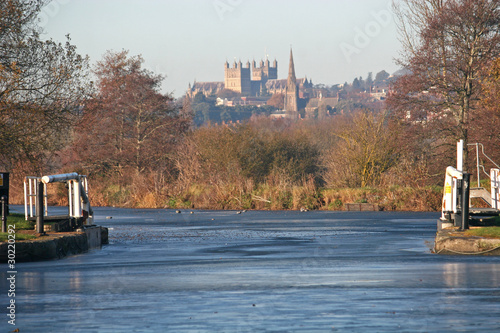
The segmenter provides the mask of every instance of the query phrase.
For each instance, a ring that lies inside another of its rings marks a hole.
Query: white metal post
[[[479,149],[479,143],[476,143],[476,152],[477,170],[477,180],[478,184],[477,187],[480,188],[482,187],[480,181],[480,166]]]
[[[500,209],[500,169],[491,169],[490,173],[491,187],[492,208],[499,209]]]
[[[33,194],[32,187],[32,178],[28,179],[29,189],[29,199],[30,213],[30,217],[33,217],[33,201],[32,192]]]
[[[74,216],[73,198],[73,181],[68,181],[67,185],[68,187],[68,198],[69,212],[69,216]]]
[[[25,219],[28,220],[28,198],[27,185],[26,181],[27,179],[25,177],[24,186],[24,199],[25,215]]]
[[[47,186],[44,182],[43,189],[44,187],[44,208],[45,206],[44,212],[45,216],[48,216],[48,197],[47,190]]]
[[[78,218],[82,217],[81,206],[81,202],[80,185],[78,180],[74,180],[72,181],[73,189],[73,193],[74,201],[73,199],[74,217]]]
[[[464,144],[463,140],[459,140],[461,141],[457,142],[457,170],[459,171],[463,171],[463,158]]]

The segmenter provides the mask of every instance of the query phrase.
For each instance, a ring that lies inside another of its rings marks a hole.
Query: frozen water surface
[[[16,327],[22,332],[340,332],[500,332],[500,257],[442,256],[431,253],[439,213],[348,212],[270,212],[250,211],[239,214],[232,211],[184,211],[179,215],[172,210],[142,210],[107,208],[96,208],[96,223],[109,228],[110,244],[100,250],[55,261],[17,264],[16,289]],[[5,271],[2,271],[1,290],[7,290]],[[13,330],[4,317],[0,326]]]

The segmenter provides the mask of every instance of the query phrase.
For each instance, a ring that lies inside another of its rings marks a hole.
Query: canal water
[[[119,209],[115,208],[95,208],[96,223],[109,228],[110,244],[92,252],[59,260],[18,264],[16,286],[16,327],[9,326],[5,317],[0,324],[4,332],[18,328],[20,332],[403,332],[500,332],[500,257],[446,256],[431,253],[439,213],[365,212],[336,212],[192,211]],[[7,284],[6,271],[2,270],[0,287],[5,310]]]

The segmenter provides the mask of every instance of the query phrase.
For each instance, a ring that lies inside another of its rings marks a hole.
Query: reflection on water
[[[496,288],[500,287],[500,264],[495,263],[495,264],[486,263],[478,264],[467,262],[465,263],[447,263],[443,264],[442,275],[447,287],[452,288],[473,288],[479,286],[487,286],[491,288]]]
[[[462,273],[468,265],[461,263],[450,263],[444,264],[443,271],[443,278],[447,286],[451,288],[458,288],[464,285],[464,279],[463,281],[464,275]]]
[[[72,271],[70,274],[69,284],[71,289],[72,290],[76,293],[80,293],[81,291],[81,286],[84,281],[82,281],[81,272],[79,271]]]

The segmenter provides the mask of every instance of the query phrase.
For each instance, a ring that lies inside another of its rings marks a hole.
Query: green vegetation
[[[14,225],[16,232],[16,240],[24,240],[36,238],[36,236],[27,234],[23,234],[18,232],[20,230],[34,230],[34,222],[26,221],[24,215],[18,214],[13,213],[8,216],[7,221],[7,225]],[[8,233],[0,233],[0,242],[8,241]]]
[[[33,230],[34,228],[35,223],[32,221],[27,221],[25,220],[25,216],[22,214],[13,213],[8,216],[7,220],[7,224],[10,225],[15,225],[16,230]]]
[[[480,228],[476,228],[465,231],[465,235],[468,236],[476,236],[490,238],[500,238],[500,227],[482,227]]]

